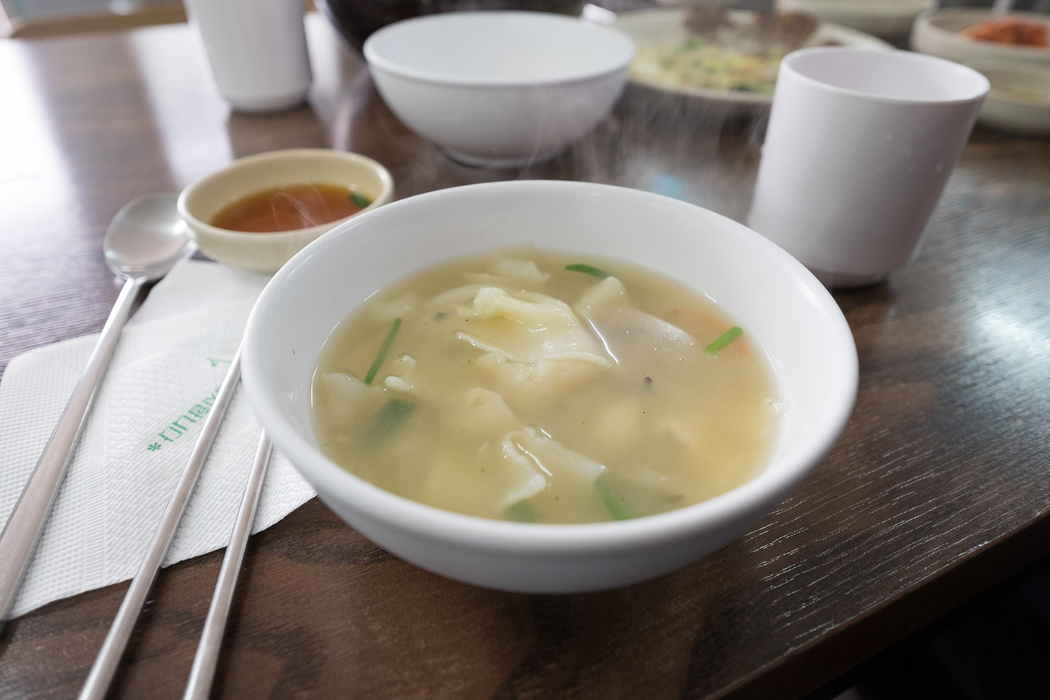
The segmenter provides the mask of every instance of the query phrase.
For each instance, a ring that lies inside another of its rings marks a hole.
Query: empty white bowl
[[[658,576],[693,562],[746,531],[819,463],[839,436],[852,410],[859,367],[852,334],[839,308],[822,284],[783,250],[739,223],[688,203],[637,190],[596,184],[558,181],[512,181],[451,188],[404,199],[347,222],[308,246],[277,273],[262,293],[250,317],[244,341],[243,379],[251,404],[275,445],[289,458],[333,512],[378,545],[423,568],[457,580],[503,590],[540,593],[580,592],[621,586]],[[594,524],[552,525],[496,521],[449,512],[404,499],[360,479],[329,460],[318,447],[309,411],[311,380],[323,343],[349,312],[372,293],[407,274],[442,261],[526,241],[546,250],[600,253],[657,269],[707,294],[745,328],[750,338],[768,354],[786,411],[773,456],[756,477],[732,491],[693,506],[633,520]]]
[[[625,84],[627,67],[635,52],[632,40],[618,30],[563,15],[533,12],[492,11],[443,13],[398,22],[373,33],[364,44],[364,54],[378,90],[392,111],[412,130],[438,145],[449,156],[465,164],[498,167],[545,160],[590,131],[608,114]]]

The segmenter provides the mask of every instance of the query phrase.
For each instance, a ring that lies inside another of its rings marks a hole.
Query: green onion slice
[[[363,209],[370,205],[372,201],[360,194],[356,192],[350,193],[348,198],[351,202],[357,206],[361,207]]]
[[[388,353],[402,322],[401,318],[397,316],[394,321],[393,325],[383,342],[379,350],[378,354],[368,371],[363,382],[367,385],[371,384]]]
[[[595,277],[600,279],[604,279],[610,275],[599,268],[586,264],[579,263],[566,265],[565,270],[581,272]]]
[[[527,501],[520,501],[507,508],[505,512],[506,516],[515,521],[529,523],[536,523],[539,519],[538,514],[533,506]]]
[[[600,478],[595,483],[596,488],[605,506],[614,519],[618,521],[627,520],[632,517],[628,512],[621,497],[617,496],[615,492]]]
[[[726,331],[706,347],[704,353],[710,355],[714,355],[727,346],[734,340],[742,334],[742,329],[737,326],[733,326]]]
[[[370,439],[371,445],[380,444],[387,440],[409,417],[416,407],[416,403],[397,398],[392,398],[387,402],[376,416],[373,426],[373,431]]]

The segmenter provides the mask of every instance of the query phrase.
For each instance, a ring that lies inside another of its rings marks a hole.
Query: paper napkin
[[[123,332],[46,527],[10,615],[19,616],[48,602],[128,579],[135,574],[196,441],[201,426],[239,344],[249,312],[269,277],[207,262],[188,260],[179,264],[154,288]],[[0,384],[0,518],[6,522],[87,362],[98,336],[88,336],[33,350],[11,361]],[[164,566],[226,546],[261,430],[239,387],[216,439]],[[315,495],[284,456],[274,451],[252,532],[268,528]]]

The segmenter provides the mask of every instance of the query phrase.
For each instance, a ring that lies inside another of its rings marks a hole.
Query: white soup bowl
[[[311,243],[273,277],[251,313],[244,340],[243,379],[250,402],[277,448],[285,454],[337,515],[378,545],[416,565],[450,578],[495,589],[536,593],[569,593],[618,587],[665,574],[697,560],[743,533],[766,514],[823,459],[841,433],[853,408],[858,378],[857,354],[851,331],[832,296],[808,270],[775,245],[737,222],[687,203],[638,190],[580,182],[518,181],[456,187],[407,198],[351,220]],[[589,524],[555,525],[505,522],[458,514],[414,502],[374,486],[333,463],[318,447],[310,415],[311,382],[321,349],[331,333],[359,303],[401,277],[439,262],[525,242],[542,249],[619,258],[663,272],[706,294],[740,324],[771,361],[781,399],[787,405],[774,453],[754,478],[735,489],[700,504],[634,520]]]

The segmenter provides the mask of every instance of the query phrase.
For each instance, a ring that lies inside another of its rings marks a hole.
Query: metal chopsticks
[[[227,547],[199,645],[197,650],[183,700],[206,700],[209,696],[234,592],[257,508],[272,450],[270,441],[264,431],[260,437],[254,462],[250,471],[229,543]]]
[[[131,584],[79,696],[80,700],[102,700],[106,694],[136,622],[175,533],[240,378],[241,349],[238,349],[205,422],[182,475],[168,504],[140,567]]]
[[[83,375],[77,384],[33,472],[0,535],[0,619],[6,616],[14,601],[73,455],[102,377],[120,337],[122,329],[147,278],[142,276],[126,282],[96,344]]]

